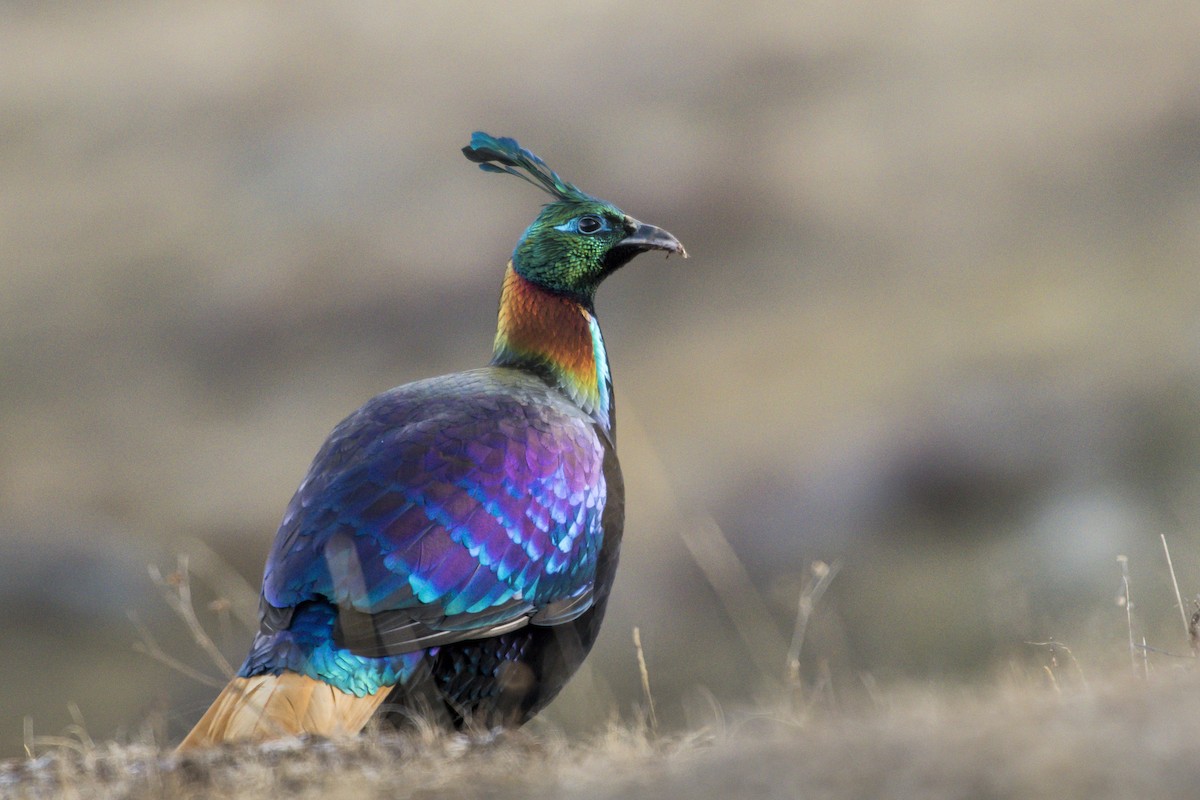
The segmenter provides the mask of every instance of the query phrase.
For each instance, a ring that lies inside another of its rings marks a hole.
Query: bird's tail
[[[209,709],[179,746],[178,751],[214,746],[223,742],[239,740],[266,740],[307,733],[330,737],[358,734],[387,696],[392,687],[384,687],[374,694],[360,697],[342,691],[319,680],[293,672],[284,671],[280,675],[262,674],[247,678],[235,677],[218,696]]]

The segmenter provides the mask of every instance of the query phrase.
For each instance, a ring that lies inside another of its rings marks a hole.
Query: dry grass
[[[294,739],[260,745],[235,745],[179,756],[152,744],[96,743],[80,715],[61,737],[26,736],[27,760],[0,763],[0,797],[45,798],[343,798],[701,798],[1057,798],[1194,797],[1200,768],[1193,755],[1200,736],[1200,677],[1190,660],[1136,645],[1127,559],[1121,559],[1124,609],[1128,622],[1132,672],[1090,681],[1070,648],[1058,642],[1030,642],[1044,661],[1027,669],[1016,665],[986,686],[896,685],[882,690],[866,675],[859,693],[836,690],[826,674],[806,685],[798,668],[805,627],[838,568],[817,562],[802,592],[783,685],[756,708],[725,712],[716,701],[683,732],[663,733],[655,716],[651,675],[638,628],[632,634],[645,705],[630,723],[613,720],[601,734],[569,738],[541,719],[522,731],[485,735],[446,735],[427,725],[404,734],[374,729],[350,740]],[[166,600],[206,652],[216,648],[192,608],[188,564],[181,560],[178,571],[158,581]]]
[[[1200,678],[1191,670],[1172,670],[1145,681],[1126,677],[1065,691],[1026,677],[984,690],[924,688],[893,689],[880,695],[869,709],[741,713],[678,737],[655,738],[647,726],[615,726],[593,738],[573,742],[551,731],[517,732],[488,739],[374,733],[349,741],[285,742],[267,746],[230,747],[180,758],[143,745],[87,744],[54,748],[32,760],[0,765],[0,797],[174,798],[255,798],[281,796],[304,798],[630,798],[981,798],[1193,798],[1200,781],[1200,764],[1194,757],[1200,734]]]

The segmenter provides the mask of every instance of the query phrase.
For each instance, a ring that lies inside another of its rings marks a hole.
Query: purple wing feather
[[[330,599],[346,612],[376,616],[377,647],[411,649],[484,635],[532,618],[537,625],[562,622],[588,609],[602,537],[601,519],[605,501],[604,446],[590,419],[538,379],[509,370],[489,368],[408,385],[377,397],[337,427],[318,454],[285,515],[267,563],[263,594],[268,605],[285,609],[312,599]]]

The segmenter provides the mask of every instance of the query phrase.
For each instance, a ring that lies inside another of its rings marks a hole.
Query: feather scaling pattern
[[[576,189],[514,140],[477,132],[463,152],[486,171],[514,173],[555,196],[522,236],[505,273],[492,364],[480,369],[411,383],[378,395],[334,428],[286,510],[266,563],[260,606],[260,629],[239,672],[180,746],[182,750],[237,739],[263,739],[307,733],[329,736],[357,733],[380,708],[394,715],[425,714],[451,725],[518,726],[552,700],[587,654],[598,632],[615,570],[623,525],[624,491],[616,455],[611,376],[592,301],[601,280],[640,252],[655,249],[687,256],[676,238]]]

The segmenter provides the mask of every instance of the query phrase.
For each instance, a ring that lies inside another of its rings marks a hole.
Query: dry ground
[[[645,727],[613,726],[607,733],[587,740],[570,740],[547,730],[511,734],[489,741],[436,737],[372,735],[340,743],[325,741],[223,749],[181,759],[147,746],[95,745],[53,748],[31,761],[0,764],[0,797],[57,798],[384,798],[688,798],[919,798],[926,800],[1013,798],[1194,798],[1200,782],[1200,674],[1176,666],[1146,679],[1123,678],[1063,689],[1026,677],[984,690],[913,688],[878,694],[868,709],[832,710],[817,703],[804,712],[717,715],[685,736],[654,738]]]

